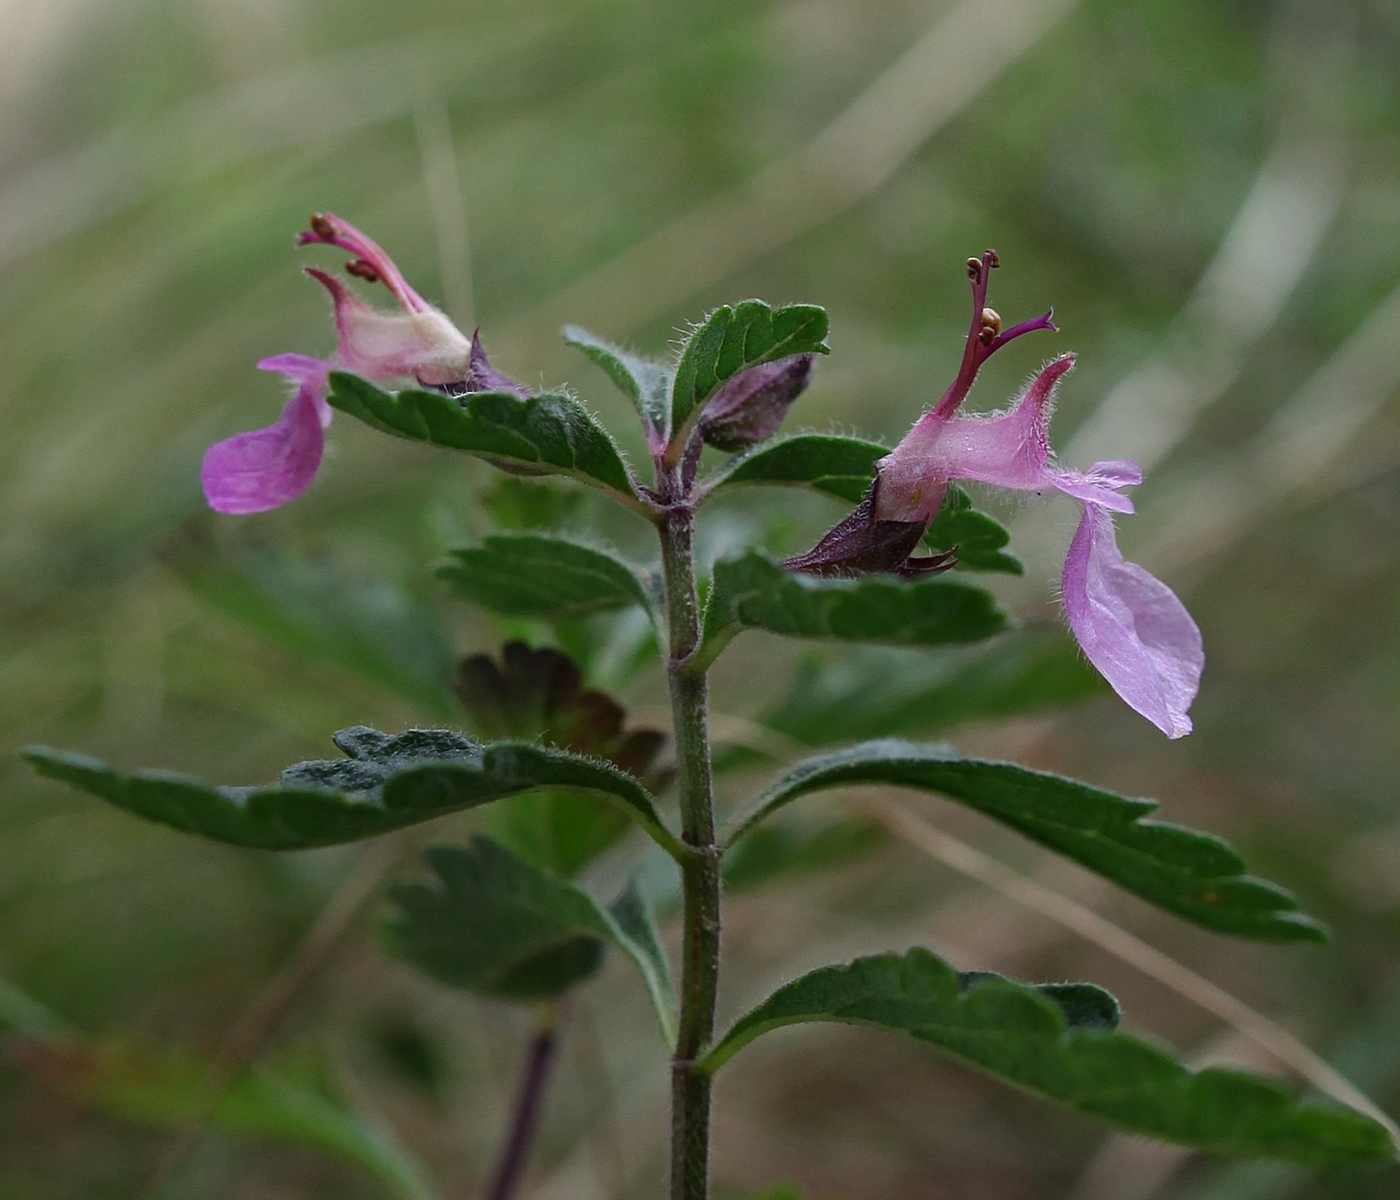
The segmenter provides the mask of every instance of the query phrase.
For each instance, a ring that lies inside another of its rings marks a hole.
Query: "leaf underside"
[[[1145,819],[1157,806],[1154,801],[1127,798],[1069,779],[1012,764],[965,758],[951,748],[881,739],[800,762],[769,787],[726,839],[732,845],[759,821],[803,795],[834,786],[891,785],[933,792],[971,807],[1036,842],[1062,854],[1159,907],[1216,932],[1271,941],[1326,941],[1325,928],[1297,911],[1297,900],[1278,886],[1246,875],[1244,861],[1222,839],[1179,826]]]
[[[481,546],[452,550],[454,561],[439,568],[438,574],[457,594],[503,615],[567,619],[637,605],[649,610],[648,584],[638,571],[608,551],[545,535],[513,534],[486,537]]]
[[[916,949],[903,956],[888,954],[819,969],[782,988],[732,1026],[701,1064],[712,1071],[754,1038],[779,1027],[803,1022],[832,1022],[868,1026],[913,1037],[963,1062],[1025,1090],[1144,1135],[1217,1153],[1292,1160],[1315,1165],[1385,1162],[1394,1158],[1388,1133],[1371,1119],[1341,1107],[1296,1100],[1280,1085],[1265,1078],[1216,1067],[1193,1073],[1151,1042],[1115,1031],[1118,1005],[1109,994],[1089,984],[1032,987],[987,974],[959,974],[929,951]]]
[[[622,951],[640,970],[667,1037],[671,1034],[673,1004],[668,970],[648,914],[637,893],[629,887],[613,910],[604,909],[584,891],[520,857],[486,837],[477,836],[468,846],[437,846],[423,852],[422,859],[432,876],[429,881],[396,884],[391,891],[392,912],[385,933],[392,952],[444,984],[480,995],[519,1001],[557,997],[597,972],[608,944]]]
[[[328,402],[334,407],[386,433],[479,456],[510,472],[530,474],[563,474],[604,489],[633,507],[641,507],[628,469],[615,443],[583,406],[569,396],[548,393],[524,399],[504,392],[472,393],[454,398],[440,393],[410,388],[392,394],[357,376],[333,371]]]
[[[892,576],[872,575],[855,579],[821,578],[789,572],[764,553],[752,551],[739,557],[717,561],[705,617],[703,658],[712,659],[729,639],[744,629],[761,629],[787,636],[910,646],[966,643],[981,640],[1007,629],[1010,623],[989,592],[971,585],[942,578],[902,580]]]
[[[543,790],[597,795],[620,807],[671,853],[679,852],[678,840],[663,825],[650,795],[638,781],[609,764],[523,742],[478,743],[448,730],[413,730],[393,737],[361,726],[333,735],[346,759],[303,762],[283,770],[280,787],[214,787],[191,777],[163,771],[121,772],[86,756],[32,746],[23,752],[39,773],[94,794],[125,810],[184,831],[242,846],[273,850],[296,850],[352,842],[524,792]]]

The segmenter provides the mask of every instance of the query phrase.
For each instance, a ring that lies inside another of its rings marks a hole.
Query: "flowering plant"
[[[646,359],[576,328],[564,332],[636,406],[652,468],[643,480],[605,429],[571,395],[523,388],[491,366],[478,336],[467,337],[410,286],[381,247],[335,216],[317,215],[300,242],[344,249],[350,276],[389,289],[398,311],[379,311],[326,271],[307,269],[332,297],[338,346],[329,360],[285,352],[258,365],[288,377],[296,389],[276,423],[211,446],[201,472],[208,504],[221,514],[253,514],[288,503],[312,486],[335,410],[399,437],[476,456],[513,475],[564,477],[597,490],[652,526],[660,551],[654,564],[635,564],[596,544],[538,532],[505,532],[456,551],[439,574],[458,596],[508,617],[554,622],[625,611],[643,614],[668,679],[672,731],[639,728],[558,649],[510,642],[499,659],[477,654],[461,661],[455,693],[476,737],[437,727],[388,734],[360,726],[333,734],[343,758],[290,765],[275,786],[217,787],[166,772],[126,772],[80,755],[36,747],[25,752],[38,770],[130,811],[199,835],[262,850],[294,851],[372,838],[464,810],[490,806],[489,835],[424,851],[420,875],[392,887],[386,938],[391,951],[446,986],[535,1008],[538,1017],[507,1139],[485,1195],[500,1200],[517,1194],[548,1077],[561,999],[595,974],[609,949],[636,967],[670,1059],[672,1200],[708,1196],[711,1092],[716,1073],[753,1039],[794,1022],[854,1022],[911,1038],[1013,1085],[1147,1136],[1223,1153],[1340,1164],[1391,1159],[1390,1132],[1369,1114],[1294,1097],[1276,1082],[1226,1069],[1189,1070],[1156,1045],[1119,1031],[1118,1001],[1091,983],[1023,984],[916,949],[821,968],[793,980],[718,1031],[722,893],[831,858],[811,848],[849,826],[783,829],[792,804],[812,792],[861,784],[934,792],[977,811],[1179,917],[1224,935],[1278,942],[1320,942],[1326,934],[1282,889],[1246,874],[1243,862],[1219,839],[1148,818],[1156,805],[1043,772],[889,737],[850,740],[880,718],[861,687],[828,698],[843,718],[807,740],[832,747],[790,765],[720,824],[714,779],[733,762],[712,749],[708,670],[741,632],[909,647],[986,646],[988,655],[1017,655],[1021,631],[967,572],[1020,571],[1003,528],[973,506],[961,483],[1071,496],[1084,510],[1065,559],[1060,598],[1081,652],[1126,703],[1172,739],[1186,735],[1204,661],[1200,632],[1172,590],[1118,553],[1113,516],[1133,512],[1124,489],[1142,482],[1134,463],[1111,460],[1077,470],[1056,465],[1047,435],[1056,388],[1074,363],[1069,354],[1049,361],[1005,412],[971,416],[962,411],[982,363],[1015,338],[1055,329],[1049,313],[1006,329],[987,300],[996,254],[968,260],[973,317],[957,378],[895,448],[833,435],[775,436],[827,351],[827,314],[817,306],[746,301],[716,309],[688,333],[675,360]],[[781,561],[757,546],[702,564],[694,546],[697,515],[711,498],[746,485],[806,487],[855,505],[811,550]],[[985,711],[1010,715],[1042,702],[1016,673]],[[403,1195],[431,1194],[417,1171],[387,1167],[362,1145],[357,1152]],[[608,903],[593,868],[604,856],[637,870]],[[654,913],[669,910],[680,925],[678,979]]]

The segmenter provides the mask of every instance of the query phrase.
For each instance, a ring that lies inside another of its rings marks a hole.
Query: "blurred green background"
[[[1163,800],[1166,817],[1223,833],[1337,930],[1328,949],[1254,947],[1188,928],[931,801],[920,812],[1115,918],[1288,1027],[1400,1112],[1400,93],[1400,10],[1385,0],[1079,0],[689,0],[531,0],[390,5],[344,0],[2,0],[0,27],[0,974],[10,1024],[63,1020],[106,1043],[213,1054],[341,886],[376,870],[367,847],[276,858],[193,841],[36,780],[9,750],[34,741],[251,784],[298,758],[326,756],[334,728],[461,722],[443,692],[452,657],[546,629],[500,626],[441,597],[430,572],[445,551],[534,503],[483,465],[386,439],[341,418],[320,481],[305,500],[265,517],[217,520],[203,510],[197,465],[210,441],[272,421],[282,398],[258,357],[333,346],[323,295],[299,274],[293,236],[313,210],[332,209],[367,231],[517,379],[572,384],[638,457],[625,403],[556,334],[566,320],[656,352],[713,304],[750,295],[828,306],[833,352],[787,425],[895,438],[952,376],[966,326],[965,258],[991,244],[1002,257],[991,300],[1009,322],[1055,307],[1059,338],[1020,341],[985,370],[974,404],[996,406],[1052,351],[1079,351],[1053,432],[1067,463],[1136,456],[1149,470],[1121,544],[1182,594],[1203,626],[1209,659],[1192,738],[1171,744],[1109,696],[1059,717],[960,727],[958,743]],[[714,1173],[731,1195],[789,1180],[814,1200],[1219,1200],[1395,1196],[1398,1177],[1223,1164],[1119,1138],[875,1034],[820,1028],[772,1039],[739,1062],[720,1085]],[[1273,1068],[1208,1017],[1110,957],[904,847],[891,844],[828,875],[733,900],[723,1011],[737,1011],[780,979],[840,955],[926,943],[958,964],[1040,979],[1093,977],[1122,996],[1129,1026],[1168,1039],[1189,1055]],[[268,1054],[309,1061],[424,1160],[446,1197],[474,1196],[490,1163],[519,1051],[522,1015],[435,990],[377,952],[373,900],[294,1000]],[[378,1197],[374,1178],[309,1150],[212,1133],[192,1139],[127,1123],[73,1097],[74,1063],[39,1061],[14,1037],[0,1059],[0,1197]],[[615,965],[579,999],[527,1194],[541,1200],[659,1196],[665,1155],[665,1063],[626,968]],[[722,662],[716,684],[721,738],[774,745],[763,724],[810,651],[750,633]],[[991,584],[1024,617],[1053,621],[1055,579],[1075,515],[1064,503],[1005,510],[1028,573]],[[747,536],[796,552],[841,513],[829,500],[748,494],[715,506],[706,526],[710,551]],[[655,668],[632,672],[624,629],[588,665],[653,722],[664,700]],[[547,504],[641,556],[647,531],[585,499]]]

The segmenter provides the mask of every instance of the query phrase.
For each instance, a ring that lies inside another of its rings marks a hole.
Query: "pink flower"
[[[270,510],[298,497],[309,487],[322,461],[325,432],[333,413],[325,398],[330,364],[301,355],[287,354],[260,361],[259,369],[279,372],[297,383],[297,390],[275,425],[241,434],[210,446],[203,460],[201,479],[208,504],[214,511],[237,516]]]
[[[316,214],[298,244],[332,244],[354,255],[347,272],[370,283],[382,281],[399,304],[400,312],[381,312],[364,303],[340,280],[314,267],[305,270],[332,294],[338,338],[335,360],[328,362],[288,353],[259,362],[259,368],[282,373],[298,386],[276,424],[219,442],[206,451],[201,476],[209,507],[224,514],[250,514],[277,507],[301,495],[313,481],[324,453],[324,434],[333,413],[326,400],[329,371],[342,368],[378,382],[411,376],[423,385],[455,393],[483,390],[521,390],[492,369],[475,335],[470,340],[411,287],[385,252],[351,225],[330,214]]]
[[[1140,567],[1124,561],[1116,545],[1112,513],[1132,513],[1133,505],[1120,489],[1141,483],[1141,470],[1131,461],[1100,462],[1079,473],[1054,464],[1047,437],[1056,386],[1073,365],[1073,355],[1062,356],[1045,366],[1008,411],[983,416],[958,414],[982,363],[1009,340],[1036,329],[1055,329],[1048,314],[1002,333],[999,316],[986,306],[987,280],[998,259],[990,250],[981,260],[969,260],[974,299],[974,320],[958,377],[939,402],[878,465],[876,479],[863,504],[806,555],[788,561],[789,568],[830,574],[853,570],[933,571],[951,565],[945,558],[907,558],[938,511],[950,481],[966,480],[1018,491],[1059,491],[1079,501],[1084,514],[1067,556],[1062,581],[1062,599],[1069,625],[1086,655],[1124,701],[1174,739],[1191,731],[1189,712],[1205,661],[1199,629],[1174,593]]]
[[[410,375],[426,386],[446,386],[462,380],[468,375],[472,343],[445,315],[422,298],[405,280],[394,263],[377,244],[333,214],[318,214],[312,217],[310,229],[299,236],[298,245],[331,244],[355,256],[346,271],[368,282],[383,282],[397,301],[401,311],[394,313],[375,310],[358,298],[342,281],[317,268],[305,268],[306,273],[322,284],[332,296],[338,336],[337,361],[342,368],[377,382]]]

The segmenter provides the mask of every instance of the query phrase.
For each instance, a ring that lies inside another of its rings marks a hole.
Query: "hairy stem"
[[[718,981],[720,932],[720,853],[715,836],[707,707],[707,681],[704,672],[693,674],[688,671],[700,640],[700,615],[695,583],[693,544],[693,510],[684,503],[673,506],[660,530],[669,630],[668,672],[677,758],[679,799],[684,841],[692,852],[682,864],[684,934],[678,1035],[672,1062],[672,1137],[671,1200],[705,1200],[708,1193],[710,1081],[707,1075],[696,1070],[696,1059],[712,1038]]]
[[[484,1200],[512,1200],[518,1191],[539,1117],[546,1085],[556,1050],[556,1011],[551,1003],[540,1007],[515,1099],[509,1131],[489,1185],[484,1194]]]

